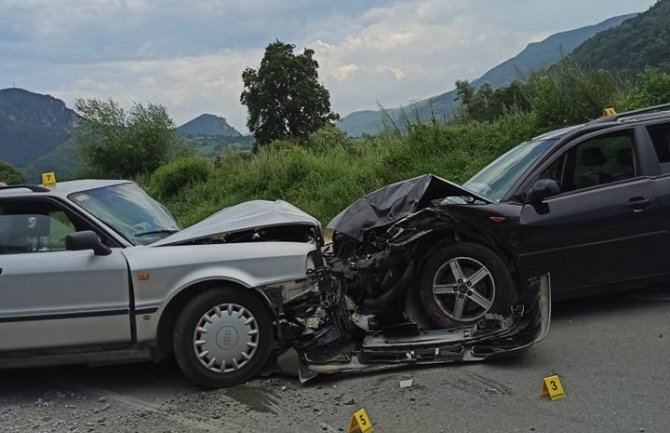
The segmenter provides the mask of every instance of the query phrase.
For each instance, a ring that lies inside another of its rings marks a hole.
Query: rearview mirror
[[[529,202],[534,204],[541,203],[545,198],[556,195],[560,193],[560,188],[555,180],[551,179],[540,179],[533,185],[527,196]]]
[[[111,249],[102,243],[99,237],[95,232],[89,230],[70,233],[65,238],[65,245],[67,250],[93,250],[95,255],[107,255],[111,254]]]

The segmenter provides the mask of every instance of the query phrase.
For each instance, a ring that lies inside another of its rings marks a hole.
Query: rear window
[[[670,173],[670,126],[669,122],[664,124],[660,124],[648,126],[647,128],[653,143],[661,168],[662,173],[666,174]]]

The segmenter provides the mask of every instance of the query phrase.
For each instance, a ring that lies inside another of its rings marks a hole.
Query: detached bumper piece
[[[538,294],[532,304],[526,308],[521,306],[513,307],[509,315],[488,315],[473,326],[450,329],[422,331],[412,326],[403,326],[386,329],[382,332],[367,335],[359,341],[340,342],[339,349],[329,350],[329,357],[311,356],[310,351],[298,350],[299,375],[302,383],[320,374],[350,373],[388,369],[411,365],[442,364],[447,363],[480,361],[524,350],[545,338],[549,330],[550,318],[550,281],[547,275],[540,278]]]

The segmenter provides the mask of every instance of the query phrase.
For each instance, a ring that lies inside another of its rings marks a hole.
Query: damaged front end
[[[290,302],[284,306],[284,312],[281,318],[283,334],[289,348],[276,359],[281,372],[297,376],[305,382],[320,374],[350,373],[381,370],[405,366],[480,361],[524,350],[543,339],[548,333],[550,321],[550,278],[547,273],[536,280],[537,295],[531,304],[510,306],[509,314],[488,314],[473,325],[443,329],[423,329],[413,322],[395,323],[371,329],[368,325],[374,319],[374,315],[363,314],[360,308],[346,295],[346,282],[337,277],[328,266],[315,270],[312,277],[318,286],[321,296],[319,306],[315,303],[306,308],[294,308]],[[368,322],[364,326],[361,322],[362,317]]]
[[[427,315],[424,300],[420,294],[426,267],[441,248],[461,242],[468,229],[460,217],[449,211],[444,202],[487,204],[491,202],[456,185],[431,175],[427,175],[388,186],[365,196],[346,209],[328,225],[334,230],[332,243],[323,248],[309,277],[314,287],[300,298],[284,299],[278,322],[284,351],[278,358],[278,365],[284,372],[296,374],[303,382],[319,374],[346,373],[385,369],[409,365],[432,364],[482,360],[525,349],[547,336],[550,317],[550,276],[544,275],[528,281],[526,291],[534,294],[521,299],[515,296],[469,321],[455,320],[446,326]],[[497,289],[515,291],[513,287]]]

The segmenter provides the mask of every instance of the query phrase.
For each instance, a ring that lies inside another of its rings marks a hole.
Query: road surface
[[[359,408],[366,408],[377,433],[408,432],[670,432],[670,295],[669,291],[639,295],[618,294],[555,304],[550,335],[521,358],[496,362],[407,369],[365,375],[318,378],[304,386],[294,379],[280,376],[261,378],[231,389],[205,391],[192,387],[183,377],[173,361],[156,365],[149,363],[100,367],[81,366],[0,371],[0,432],[166,432],[318,432],[347,431],[350,416]],[[566,399],[554,402],[540,395],[542,377],[559,374],[566,392]],[[404,379],[413,379],[412,387],[401,389],[398,382]]]

